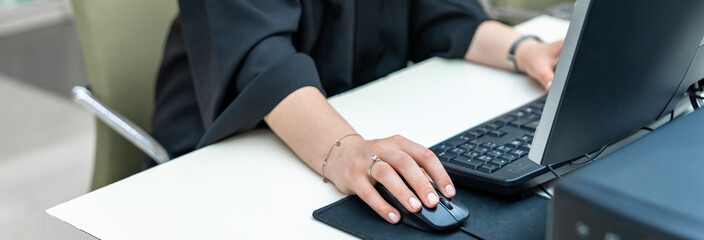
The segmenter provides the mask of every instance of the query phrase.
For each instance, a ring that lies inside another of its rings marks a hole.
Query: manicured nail
[[[439,200],[438,196],[434,193],[429,193],[426,198],[428,202],[432,205],[437,204]]]
[[[456,191],[454,187],[450,184],[448,184],[445,188],[447,194],[451,197],[455,195],[456,193]]]
[[[417,209],[421,207],[421,203],[417,198],[413,197],[412,196],[409,200],[409,204],[413,209]]]
[[[397,223],[399,220],[399,216],[393,212],[389,212],[388,215],[387,214],[389,220],[393,223]]]

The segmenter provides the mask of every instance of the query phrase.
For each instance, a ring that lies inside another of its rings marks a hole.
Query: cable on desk
[[[702,107],[699,101],[704,99],[704,97],[700,94],[702,90],[701,84],[702,80],[700,80],[689,87],[686,92],[689,97],[690,101],[691,104],[694,110],[698,109]]]
[[[589,159],[589,160],[593,160],[601,154],[606,149],[608,145],[605,145],[603,146],[597,151],[595,155],[585,154],[585,157]]]
[[[553,197],[554,196],[541,185],[539,185],[539,188],[548,196],[552,199]]]
[[[484,240],[485,239],[474,234],[468,230],[463,227],[465,226],[461,226],[460,229],[463,232],[475,238],[480,240]]]
[[[563,178],[551,167],[553,166],[549,164],[548,166],[547,164],[547,167],[551,173],[552,172],[558,179],[563,180]]]
[[[649,131],[653,131],[655,130],[649,127],[643,127],[640,129]]]
[[[589,163],[595,160],[608,146],[609,145],[604,145],[603,147],[598,150],[597,151],[594,155],[586,154],[583,156],[588,159],[584,161],[577,161],[580,159],[573,160],[575,161],[570,162],[571,165],[580,165]],[[652,131],[652,130],[653,129],[649,130]]]

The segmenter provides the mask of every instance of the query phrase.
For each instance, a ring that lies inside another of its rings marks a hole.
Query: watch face
[[[509,54],[507,63],[510,69],[517,72],[518,71],[516,65],[515,61],[515,57],[514,54]]]

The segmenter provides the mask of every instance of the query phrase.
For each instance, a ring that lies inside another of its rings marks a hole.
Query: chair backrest
[[[154,89],[156,77],[170,23],[176,15],[178,6],[176,0],[72,0],[76,24],[84,56],[90,84],[93,95],[149,132],[151,125],[151,118],[154,102]],[[101,122],[97,121],[96,147],[92,189],[96,189],[141,171],[145,155],[137,148]]]

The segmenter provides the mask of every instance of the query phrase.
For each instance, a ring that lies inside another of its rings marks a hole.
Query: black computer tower
[[[672,122],[615,152],[571,174],[556,186],[549,212],[548,238],[555,239],[704,239],[704,110],[700,110]]]

